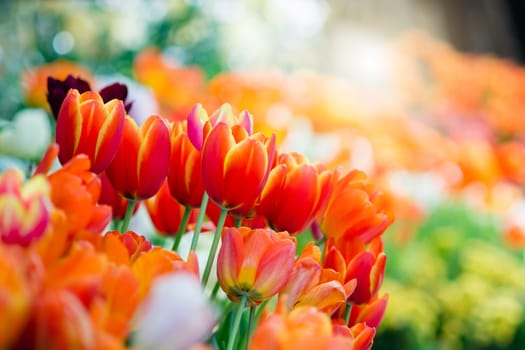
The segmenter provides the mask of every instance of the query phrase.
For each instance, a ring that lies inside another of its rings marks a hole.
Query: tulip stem
[[[186,205],[185,208],[181,222],[178,229],[174,243],[172,247],[173,252],[174,251],[178,251],[177,250],[181,241],[181,239],[185,231],[192,209],[189,205]]]
[[[235,339],[237,335],[241,319],[244,308],[247,301],[247,295],[243,294],[240,302],[235,313],[235,316],[233,324],[231,331],[231,336],[228,340],[227,346],[227,350],[232,350],[235,342]]]
[[[204,272],[202,279],[202,284],[204,288],[208,281],[211,270],[216,253],[219,241],[224,225],[228,210],[221,207],[221,210],[216,229],[213,239],[211,247],[207,260]]]
[[[216,293],[217,294],[220,287],[218,280],[217,282],[216,282],[211,294],[210,298],[213,302],[214,301],[216,297]]]
[[[209,197],[207,193],[205,192],[204,192],[202,200],[196,225],[193,235],[191,244],[190,251],[195,251],[195,250],[197,246],[200,233],[204,218]]]
[[[234,224],[235,228],[239,228],[241,226],[242,222],[242,217],[240,216],[235,216],[235,219]]]
[[[128,204],[124,218],[120,230],[121,233],[124,233],[128,231],[129,224],[131,219],[136,201],[137,200],[131,199],[129,201],[128,199]]]
[[[248,344],[251,337],[253,324],[254,320],[255,313],[256,309],[256,306],[251,306],[250,309],[248,321],[248,326],[247,331],[248,333],[246,338],[245,336],[245,343],[243,348],[246,349],[248,348]]]
[[[346,305],[345,314],[344,316],[345,324],[348,325],[349,320],[351,312],[352,304],[352,302],[347,302]]]

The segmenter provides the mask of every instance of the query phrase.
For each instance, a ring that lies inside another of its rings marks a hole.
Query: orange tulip
[[[23,262],[25,257],[22,250],[14,249],[6,245],[0,244],[0,277],[0,295],[2,295],[0,302],[0,326],[2,330],[0,333],[0,349],[8,349],[14,340],[18,338],[26,323],[31,308],[32,300],[32,295],[30,285],[26,277],[35,275],[34,270],[30,272],[25,270]]]
[[[133,119],[126,115],[124,126],[124,135],[120,146],[114,159],[106,170],[107,176],[114,188],[127,199],[144,199],[153,196],[160,188],[167,174],[168,170],[170,151],[169,129],[167,123],[162,117],[152,115],[139,128]]]
[[[35,300],[31,316],[23,332],[16,343],[12,344],[12,348],[19,349],[55,349],[60,350],[75,349],[84,349],[95,348],[95,342],[94,337],[96,332],[91,322],[89,313],[80,300],[71,292],[64,289],[59,290],[47,291],[38,296]]]
[[[197,257],[194,251],[190,251],[187,261],[185,261],[175,252],[160,248],[161,247],[155,247],[147,252],[140,254],[132,264],[132,270],[134,274],[139,282],[139,296],[141,300],[147,295],[154,280],[157,277],[164,274],[177,271],[186,271],[191,273],[198,278],[199,276],[199,270]]]
[[[186,122],[181,122],[173,124],[170,135],[171,149],[168,176],[168,182],[171,195],[180,203],[184,205],[188,205],[195,208],[200,206],[204,192],[204,187],[202,173],[201,156],[201,152],[193,145],[188,136]]]
[[[34,241],[40,239],[44,234],[50,222],[49,185],[44,176],[38,175],[32,178],[23,185],[23,177],[22,173],[14,169],[10,169],[0,175],[0,238],[4,243],[11,244],[17,244],[23,246],[28,246]]]
[[[146,208],[153,223],[158,232],[164,235],[173,235],[177,233],[182,220],[185,209],[185,207],[178,202],[171,196],[167,182],[164,182],[158,193],[154,196],[146,200]],[[192,209],[188,223],[194,223],[196,219],[196,211]]]
[[[51,186],[51,199],[55,207],[63,211],[66,215],[70,233],[77,233],[81,230],[86,229],[91,232],[98,233],[104,230],[111,220],[111,208],[107,206],[97,204],[100,194],[101,187],[100,180],[96,175],[88,170],[90,167],[90,160],[84,155],[77,155],[61,168],[48,176],[49,182]]]
[[[280,292],[280,295],[286,295],[286,304],[289,309],[304,306],[314,306],[319,310],[329,315],[336,311],[346,301],[347,293],[341,281],[333,278],[322,278],[323,274],[322,268],[320,262],[320,249],[311,242],[305,248],[300,257],[296,260],[294,268],[287,283]],[[350,294],[354,289],[349,289]]]
[[[280,154],[276,167],[272,169],[267,183],[261,194],[260,204],[256,208],[256,212],[266,218],[271,226],[278,230],[285,230],[293,234],[302,232],[316,219],[327,200],[331,190],[332,172],[326,170],[320,165],[311,165],[303,155],[296,153]]]
[[[202,152],[202,166],[204,186],[210,198],[223,208],[230,210],[253,204],[261,192],[268,177],[275,153],[275,135],[269,139],[258,133],[250,136],[244,127],[237,125],[230,127],[227,123],[219,122],[210,132],[205,141]]]
[[[217,273],[219,283],[230,299],[238,302],[243,295],[247,296],[248,305],[256,305],[278,293],[288,280],[294,264],[295,240],[285,232],[275,232],[269,229],[250,229],[246,227],[238,228],[227,228],[224,233],[222,246],[219,252],[217,264]]]
[[[298,307],[287,314],[282,307],[278,306],[276,312],[263,319],[257,327],[251,340],[249,350],[323,350],[325,349],[350,350],[354,349],[351,336],[337,334],[333,331],[329,316],[313,307]]]
[[[387,199],[384,194],[377,189],[374,185],[367,180],[366,174],[357,170],[353,170],[337,181],[331,194],[327,205],[320,217],[320,227],[323,233],[328,237],[340,238],[347,237],[348,239],[358,237],[366,243],[370,242],[374,238],[380,235],[390,226],[393,221],[393,212]]]
[[[115,156],[121,142],[123,133],[125,112],[123,101],[114,99],[105,104],[98,93],[90,91],[81,94],[73,88],[68,93],[62,104],[57,118],[56,131],[56,142],[60,145],[59,156],[60,163],[64,164],[77,154],[86,154],[91,162],[91,170],[96,173],[103,171],[110,163]]]

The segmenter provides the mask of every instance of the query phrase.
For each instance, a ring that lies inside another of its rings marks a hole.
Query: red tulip
[[[125,109],[122,101],[114,99],[105,104],[98,93],[90,91],[80,94],[77,90],[71,89],[65,98],[58,114],[56,126],[56,141],[60,147],[58,156],[61,163],[64,164],[77,154],[86,154],[91,162],[91,172],[100,173],[111,163],[116,154],[122,139],[124,125]]]
[[[349,322],[350,326],[363,322],[368,326],[373,328],[377,328],[381,322],[388,302],[388,294],[386,293],[380,297],[376,297],[367,304],[363,305],[356,305],[352,306]]]
[[[173,125],[170,133],[171,149],[168,176],[168,182],[171,195],[180,203],[184,205],[188,205],[195,208],[200,206],[204,192],[204,187],[202,173],[201,156],[201,152],[193,145],[188,136],[186,122],[181,122]]]
[[[217,272],[219,284],[231,300],[239,301],[243,295],[247,295],[247,301],[250,306],[256,305],[278,293],[288,280],[294,265],[295,241],[285,232],[277,233],[269,229],[250,229],[246,227],[238,228],[227,228],[223,237],[223,243],[218,255]]]
[[[269,139],[259,133],[250,136],[244,127],[237,125],[231,126],[220,121],[210,132],[205,141],[202,152],[202,166],[204,186],[210,198],[221,207],[230,210],[253,204],[261,192],[268,177],[275,153],[275,134]]]
[[[271,226],[278,230],[285,230],[291,233],[299,233],[305,230],[318,215],[328,199],[330,193],[332,180],[332,172],[323,169],[322,165],[312,165],[308,163],[305,157],[297,153],[280,154],[276,167],[272,169],[267,183],[261,194],[260,204],[256,208],[257,213],[266,217]]]
[[[153,223],[158,232],[164,235],[173,235],[177,233],[182,220],[185,209],[185,207],[175,200],[171,196],[167,182],[165,182],[156,195],[146,200],[145,204],[148,212]],[[193,210],[191,215],[190,213],[189,223],[195,222],[197,211]]]
[[[139,128],[133,119],[126,115],[122,142],[114,159],[106,171],[107,176],[114,188],[125,197],[129,199],[143,199],[151,197],[158,191],[166,177],[168,170],[170,151],[169,129],[167,123],[162,117],[152,115]]]

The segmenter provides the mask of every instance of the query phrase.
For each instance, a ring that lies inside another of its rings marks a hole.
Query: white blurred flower
[[[215,324],[216,318],[208,299],[206,298],[196,277],[188,273],[178,272],[158,277],[153,284],[150,292],[141,305],[135,316],[135,325],[137,330],[134,339],[134,345],[137,349],[178,350],[185,350],[206,340]]]
[[[51,129],[47,113],[41,109],[25,109],[18,112],[14,117],[12,122],[4,126],[0,131],[0,154],[10,155],[25,159],[38,160],[42,155],[51,142]]]

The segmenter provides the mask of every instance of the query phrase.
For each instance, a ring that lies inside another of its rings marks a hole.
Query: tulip
[[[75,294],[65,289],[42,292],[35,300],[32,313],[22,334],[12,348],[17,349],[85,349],[96,348],[95,336],[96,332],[95,328],[91,321],[89,313],[86,308]]]
[[[120,220],[124,219],[127,208],[129,204],[129,200],[124,197],[118,193],[108,179],[106,173],[102,172],[99,176],[101,183],[101,189],[100,196],[98,202],[100,204],[107,205],[112,208],[112,218],[115,219]],[[134,205],[133,214],[137,211],[140,203],[138,202]]]
[[[62,167],[48,176],[48,180],[51,186],[51,200],[55,207],[63,211],[66,215],[68,225],[68,229],[71,234],[75,234],[82,230],[87,230],[95,233],[99,233],[103,231],[109,223],[111,219],[111,207],[98,204],[101,188],[100,179],[93,173],[89,171],[90,165],[89,159],[84,155],[78,155],[73,158]]]
[[[268,349],[281,350],[318,350],[325,349],[348,350],[354,349],[351,335],[334,333],[329,316],[313,307],[299,307],[288,313],[284,312],[282,307],[278,306],[276,312],[270,315],[261,322],[257,327],[251,340],[249,350],[264,350]]]
[[[24,184],[22,173],[14,169],[9,169],[0,176],[0,239],[7,244],[15,244],[23,246],[28,246],[34,241],[40,239],[44,234],[50,222],[49,188],[49,184],[43,175],[37,175]]]
[[[235,209],[254,202],[259,195],[268,177],[275,151],[275,135],[268,139],[261,134],[255,134],[250,137],[243,127],[230,127],[226,124],[221,122],[213,128],[206,140],[202,153],[202,167],[206,192],[213,201],[223,208],[228,210]]]
[[[358,237],[366,243],[382,234],[393,223],[393,210],[385,195],[376,188],[373,184],[369,182],[365,173],[355,170],[350,172],[337,181],[332,192],[326,208],[320,216],[320,227],[322,232],[328,237],[340,238],[343,237],[353,238]]]
[[[136,200],[148,198],[158,192],[167,175],[170,152],[169,129],[165,120],[158,116],[152,115],[139,128],[134,120],[129,117],[125,118],[123,139],[114,159],[106,170],[107,176],[114,188],[126,198]]]
[[[142,349],[178,349],[183,350],[206,340],[215,322],[215,316],[211,306],[204,294],[197,278],[193,275],[182,272],[176,272],[161,276],[154,280],[150,291],[143,302],[135,316],[135,323],[138,331],[134,337],[134,345]]]
[[[272,169],[267,183],[261,194],[260,204],[256,208],[257,213],[264,216],[272,227],[278,230],[285,230],[293,234],[303,232],[316,218],[328,199],[330,193],[332,180],[332,173],[326,170],[320,165],[310,165],[305,157],[297,153],[280,154],[276,167]]]
[[[83,153],[87,155],[91,162],[91,171],[99,173],[107,167],[115,156],[121,142],[124,128],[125,109],[122,101],[115,99],[105,104],[98,93],[90,91],[81,94],[76,90],[72,89],[68,93],[63,102],[57,118],[56,131],[56,141],[60,147],[58,158],[63,165],[75,155]]]
[[[196,219],[196,211],[191,209],[191,207],[185,207],[171,197],[167,181],[166,183],[165,181],[158,193],[154,196],[146,200],[146,207],[153,224],[159,233],[163,235],[169,235],[176,236],[175,243],[173,249],[176,250],[180,242],[182,235],[186,230],[188,223],[194,223]]]
[[[367,325],[364,323],[358,323],[354,325],[350,328],[346,326],[344,320],[340,319],[334,319],[333,322],[333,329],[335,334],[352,340],[352,350],[370,350],[373,344],[373,341],[376,333],[376,329]]]
[[[294,265],[295,241],[285,232],[275,232],[269,229],[250,229],[242,226],[241,228],[227,228],[223,236],[223,243],[219,252],[217,266],[217,272],[219,283],[230,299],[238,302],[242,296],[246,296],[248,305],[251,306],[256,305],[278,293],[288,280]]]
[[[50,75],[47,79],[47,100],[51,108],[52,113],[56,120],[57,119],[60,108],[70,89],[75,89],[82,93],[89,91],[92,91],[89,82],[79,77],[75,77],[69,74],[64,80],[56,79]],[[106,86],[99,91],[99,93],[105,103],[115,99],[124,101],[126,113],[130,111],[133,102],[126,102],[128,95],[128,89],[126,85],[118,83],[113,83],[113,84]]]
[[[388,294],[386,293],[380,297],[376,297],[367,304],[363,305],[353,305],[351,311],[348,325],[354,325],[363,322],[368,326],[373,328],[377,328],[381,322],[388,302]]]
[[[204,189],[201,160],[201,153],[198,149],[194,147],[188,136],[187,131],[186,122],[180,122],[172,126],[170,135],[171,147],[168,177],[168,182],[171,195],[180,203],[195,208],[200,207],[204,193]]]
[[[355,279],[357,283],[356,287],[348,297],[347,301],[357,304],[363,304],[369,302],[377,293],[382,284],[384,275],[386,260],[386,256],[383,252],[382,242],[380,238],[376,238],[366,247],[363,241],[356,239],[352,240],[344,239],[344,242],[332,241],[327,241],[327,253],[325,259],[324,266],[340,272],[344,277],[345,282]]]
[[[253,131],[253,119],[251,115],[248,111],[241,112],[239,116],[235,116],[229,104],[224,104],[218,109],[208,118],[207,112],[203,109],[201,105],[197,104],[192,109],[188,115],[187,121],[188,131],[188,136],[195,147],[201,152],[205,141],[212,129],[220,123],[225,123],[231,127],[235,126],[243,129],[248,135],[252,135]]]

